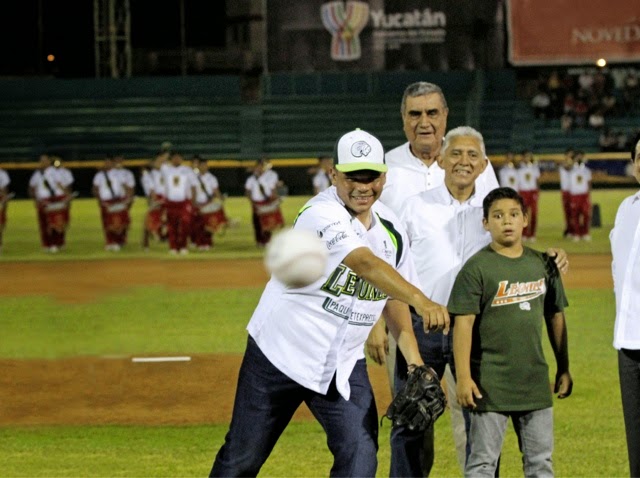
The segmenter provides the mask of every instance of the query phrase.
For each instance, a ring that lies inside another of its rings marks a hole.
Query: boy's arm
[[[459,315],[455,317],[454,325],[453,346],[454,357],[456,372],[456,393],[458,402],[461,406],[469,408],[475,408],[476,404],[474,398],[483,398],[476,384],[471,377],[470,362],[473,326],[476,316],[474,315]]]
[[[554,353],[557,365],[557,369],[554,387],[554,393],[558,393],[558,398],[562,399],[568,397],[572,391],[573,383],[569,368],[568,345],[567,331],[564,312],[560,311],[552,314],[545,317],[549,339]]]

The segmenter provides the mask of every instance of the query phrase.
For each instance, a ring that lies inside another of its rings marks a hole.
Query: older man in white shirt
[[[445,172],[437,162],[447,126],[448,108],[446,100],[440,86],[427,82],[411,83],[405,90],[400,107],[403,123],[403,130],[408,141],[388,152],[385,157],[388,165],[387,182],[379,200],[399,215],[403,205],[409,197],[442,185],[444,181]],[[370,356],[379,363],[386,361],[392,389],[395,364],[396,348],[390,336],[388,340],[380,323],[374,329],[366,347]],[[459,462],[464,468],[466,437],[460,407],[451,400],[452,420]],[[487,166],[477,179],[476,186],[484,195],[499,185],[491,163],[487,161]],[[427,476],[433,463],[432,444],[427,443],[425,450],[424,473]],[[450,393],[455,393],[455,380],[447,366],[446,381]]]
[[[623,201],[618,210],[610,237],[613,260],[612,269],[616,302],[616,314],[613,345],[618,351],[619,375],[630,470],[630,476],[635,477],[640,476],[640,191]],[[634,139],[631,154],[634,176],[640,183],[640,133]]]

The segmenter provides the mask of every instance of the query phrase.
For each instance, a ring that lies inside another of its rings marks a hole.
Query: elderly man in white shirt
[[[618,351],[619,374],[630,471],[630,476],[640,476],[640,191],[623,201],[618,210],[610,237],[613,260],[612,269],[616,302],[616,314],[613,345]],[[634,139],[631,154],[634,176],[640,183],[640,133]]]
[[[388,152],[385,157],[388,165],[387,181],[381,196],[380,201],[399,214],[405,201],[412,196],[442,185],[445,173],[437,161],[447,126],[448,108],[446,100],[440,86],[427,82],[411,83],[405,90],[400,107],[403,123],[403,128],[407,142]],[[385,334],[382,324],[375,327],[367,344],[369,355],[379,363],[386,362],[392,388],[395,365],[396,348],[392,338]],[[454,402],[450,402],[458,459],[463,469],[465,460],[466,435],[460,407]],[[477,179],[476,183],[477,189],[485,194],[499,185],[491,163],[487,161],[487,166]],[[423,474],[428,475],[433,463],[432,444],[426,443]],[[446,381],[447,387],[451,394],[455,394],[455,381],[447,366]]]

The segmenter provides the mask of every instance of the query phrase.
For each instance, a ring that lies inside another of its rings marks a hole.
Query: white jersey
[[[112,200],[126,197],[125,185],[123,184],[121,175],[114,169],[110,169],[107,171],[103,170],[96,173],[93,179],[93,186],[98,188],[98,200],[105,201]]]
[[[559,174],[560,190],[565,192],[569,192],[570,188],[570,178],[571,170],[572,168],[568,170],[563,166],[562,165],[559,169]]]
[[[537,191],[539,188],[538,184],[538,180],[540,176],[540,170],[536,163],[524,163],[517,169],[518,173],[518,180],[520,191],[524,192]]]
[[[135,189],[135,177],[133,173],[129,169],[125,168],[116,168],[113,170],[120,178],[122,183],[126,186],[132,189]]]
[[[274,183],[274,177],[266,172],[257,177],[253,174],[246,179],[245,184],[245,190],[249,191],[251,201],[258,202],[267,200],[270,198],[277,186],[277,175]]]
[[[63,186],[67,188],[70,188],[74,182],[74,178],[72,173],[69,169],[62,167],[58,167],[60,168],[57,168],[60,181]]]
[[[142,172],[140,180],[143,191],[145,197],[150,197],[153,190],[153,179],[151,171],[145,169]]]
[[[49,166],[44,171],[36,170],[32,175],[29,182],[29,187],[33,188],[36,200],[42,200],[57,196],[63,196],[65,193],[64,185],[59,175],[59,171],[53,166]]]
[[[331,180],[328,173],[324,169],[320,169],[314,176],[312,180],[313,188],[314,186],[314,191],[321,192],[325,190],[331,186]]]
[[[571,170],[569,176],[569,191],[571,195],[581,195],[588,194],[590,190],[590,185],[592,177],[591,171],[585,164],[576,164]]]
[[[499,169],[499,182],[501,187],[508,187],[513,189],[517,191],[519,190],[518,183],[518,175],[517,170],[512,164],[508,164]]]
[[[196,195],[196,203],[203,204],[210,202],[214,196],[214,192],[220,187],[217,178],[210,172],[206,172],[203,174],[196,175],[196,183],[195,187]]]
[[[453,198],[444,184],[438,187],[408,198],[400,214],[400,219],[409,237],[411,250],[420,282],[422,292],[433,301],[442,304],[447,304],[456,276],[466,261],[474,254],[491,242],[491,236],[482,226],[484,196],[474,194],[469,200],[461,204]]]
[[[431,166],[427,166],[410,151],[410,142],[408,142],[386,153],[385,159],[390,171],[386,172],[387,179],[380,200],[396,213],[400,211],[405,200],[411,196],[436,187],[444,183],[444,170],[434,161]],[[487,166],[476,180],[476,189],[479,194],[485,195],[499,186],[492,164],[489,160]]]
[[[288,288],[272,276],[247,327],[265,356],[283,373],[304,387],[319,393],[326,393],[335,374],[337,391],[347,400],[350,396],[349,378],[357,361],[364,358],[364,344],[373,326],[379,318],[386,303],[387,296],[358,277],[341,261],[356,248],[367,247],[377,256],[391,265],[408,281],[418,283],[408,246],[408,239],[396,216],[383,204],[376,202],[372,207],[373,223],[368,231],[359,220],[352,217],[338,196],[335,187],[331,187],[312,198],[302,209],[293,227],[311,231],[325,242],[328,252],[328,259],[324,274],[317,282],[301,288]]]
[[[616,314],[613,345],[617,349],[623,349],[640,350],[640,289],[640,192],[626,198],[621,204],[616,215],[614,226],[610,234],[611,248],[613,260],[612,265],[612,270],[616,303]]]
[[[2,190],[8,187],[10,183],[10,178],[8,174],[5,170],[1,169],[0,170],[0,190]]]
[[[182,165],[178,166],[166,165],[162,169],[164,188],[164,192],[163,196],[169,201],[176,202],[180,202],[191,199],[192,195],[192,189],[196,183],[195,174],[192,168]]]

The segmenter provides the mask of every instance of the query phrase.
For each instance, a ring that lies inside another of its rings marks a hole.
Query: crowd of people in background
[[[609,70],[600,68],[595,70],[586,69],[573,73],[569,70],[562,72],[555,70],[540,76],[536,83],[535,90],[531,96],[531,105],[535,118],[558,121],[562,130],[568,134],[575,128],[586,128],[601,132],[599,139],[599,144],[603,151],[628,151],[630,142],[637,132],[611,128],[607,123],[610,118],[634,115],[640,111],[640,73],[634,69],[613,69]]]
[[[558,165],[558,169],[562,208],[565,222],[563,237],[575,241],[591,241],[590,231],[592,212],[592,206],[590,198],[592,175],[583,151],[569,148],[565,151],[563,161]],[[520,155],[510,152],[506,154],[506,160],[498,173],[500,185],[504,187],[510,187],[519,192],[523,199],[529,218],[529,223],[523,233],[523,241],[535,242],[536,236],[541,170],[531,151],[525,151]]]

